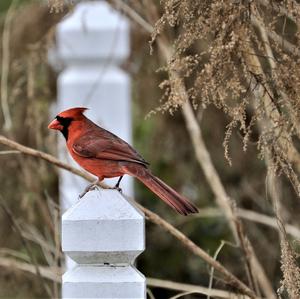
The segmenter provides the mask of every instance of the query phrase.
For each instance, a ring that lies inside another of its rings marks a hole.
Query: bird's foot
[[[84,197],[84,195],[90,191],[98,189],[98,186],[97,185],[99,181],[98,177],[97,180],[96,180],[88,185],[86,187],[83,192],[79,195],[79,199],[82,199],[80,198]]]
[[[121,181],[123,177],[124,176],[120,176],[117,183],[116,184],[112,189],[114,189],[120,192],[121,194],[122,192],[122,190],[119,186]]]
[[[112,188],[118,191],[118,192],[122,193],[122,188],[120,188],[120,187],[116,185],[117,186],[115,186]]]
[[[120,186],[115,185],[114,187],[108,187],[105,189],[112,190],[116,190],[120,192],[121,194],[122,192],[122,188],[118,187]]]

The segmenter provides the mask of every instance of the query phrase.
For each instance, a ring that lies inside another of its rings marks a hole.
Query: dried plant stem
[[[269,32],[265,27],[264,23],[257,9],[255,11],[256,16],[255,18],[253,14],[252,16],[252,24],[259,30],[263,44],[266,53],[266,57],[269,63],[272,75],[273,76],[277,78],[278,77],[276,72],[274,71],[276,67],[276,60],[273,53],[272,49],[270,45],[270,42],[268,37],[270,36]],[[284,99],[290,114],[293,121],[293,124],[297,132],[298,137],[300,137],[300,124],[298,119],[294,112],[294,110],[292,107],[285,94],[281,93],[281,95]],[[278,43],[282,43],[281,39],[278,35],[276,39],[272,38]],[[288,43],[288,42],[284,41],[284,43],[287,47]],[[293,53],[296,53],[295,50],[294,48]],[[263,73],[263,69],[261,66],[261,70]],[[295,46],[294,46],[297,50],[299,49]]]
[[[17,260],[12,258],[8,258],[0,257],[0,265],[1,267],[5,267],[10,270],[14,270],[13,269],[26,272],[33,274],[38,275],[38,270],[41,276],[41,277],[49,280],[57,282],[61,282],[61,274],[59,269],[57,267],[56,269],[39,265],[33,265],[25,262],[21,262]]]
[[[14,14],[16,1],[14,0],[11,4],[7,12],[4,23],[4,27],[2,37],[2,55],[1,78],[1,106],[4,119],[4,130],[10,130],[12,126],[12,122],[11,117],[8,101],[8,78],[10,59],[10,54],[9,56],[10,50],[9,51],[10,43],[10,27],[12,19]]]
[[[300,270],[296,260],[297,260],[295,253],[289,242],[283,219],[283,206],[281,205],[279,185],[272,162],[270,151],[266,151],[265,159],[268,170],[266,181],[266,187],[271,199],[277,220],[281,249],[281,267],[283,274],[283,280],[281,281],[282,287],[285,287],[291,299],[292,298],[299,298],[300,293],[299,289],[300,281]],[[264,24],[258,13],[258,28],[260,31],[262,40],[263,40],[269,63],[273,70],[276,66],[275,61],[272,49],[271,49]],[[287,107],[294,123],[294,126],[297,131],[298,137],[300,133],[299,128],[299,123],[289,102],[287,99],[286,95],[282,95],[288,104]],[[260,131],[264,124],[261,124],[262,120],[259,124]],[[260,63],[262,71],[264,69]],[[273,76],[277,75],[275,72]]]
[[[137,205],[145,214],[148,219],[152,222],[156,224],[161,227],[172,235],[182,243],[185,247],[191,251],[196,255],[200,257],[210,265],[215,268],[218,272],[223,274],[226,282],[232,285],[238,289],[245,294],[246,294],[252,298],[257,298],[253,291],[251,290],[242,282],[233,275],[217,261],[198,246],[181,232],[165,220],[160,217],[160,216],[138,204]]]
[[[3,210],[7,216],[12,225],[12,226],[15,231],[19,236],[23,245],[24,246],[31,261],[35,269],[35,271],[40,281],[40,282],[48,296],[51,297],[51,292],[49,287],[44,281],[40,272],[39,267],[35,258],[33,254],[33,251],[30,245],[27,241],[23,236],[22,231],[19,224],[15,219],[9,208],[8,208],[4,202],[1,197],[0,202],[0,204]]]
[[[264,214],[249,210],[245,209],[237,208],[236,211],[238,217],[254,222],[268,226],[275,229],[280,230],[277,223],[277,219],[274,217],[268,216]],[[187,217],[182,219],[176,223],[176,226],[181,226],[190,221],[201,218],[220,217],[224,217],[224,214],[222,210],[217,208],[202,208],[200,214],[195,215],[192,217]],[[287,233],[292,237],[296,239],[300,239],[300,231],[295,225],[285,224],[284,227]]]
[[[192,292],[206,295],[218,298],[226,298],[235,299],[242,298],[246,299],[250,297],[243,295],[216,289],[211,289],[195,285],[180,283],[172,281],[165,280],[153,278],[147,278],[147,285],[151,287],[155,287],[168,289],[178,291]]]
[[[119,10],[123,11],[126,14],[145,30],[149,33],[152,33],[153,29],[152,25],[150,24],[144,19],[134,10],[127,4],[121,0],[112,0],[110,1],[114,4],[116,9]]]
[[[188,100],[182,107],[183,114],[185,118],[188,130],[192,139],[197,159],[200,164],[209,183],[216,197],[217,203],[224,212],[230,224],[230,226],[235,236],[236,241],[243,248],[248,260],[253,273],[255,273],[262,290],[268,298],[276,298],[275,294],[264,270],[257,258],[255,254],[252,246],[244,234],[237,216],[233,211],[231,202],[222,184],[218,174],[213,165],[208,151],[204,143],[199,125],[196,119],[191,106]]]
[[[200,164],[207,179],[215,195],[215,198],[218,205],[224,213],[229,222],[229,224],[234,235],[234,238],[237,243],[239,243],[239,239],[238,234],[236,228],[235,219],[236,217],[233,213],[232,207],[232,203],[223,186],[215,168],[214,167],[209,153],[204,143],[201,130],[195,117],[192,108],[189,103],[187,98],[187,101],[182,108],[182,110],[190,136],[192,140],[197,160]]]
[[[218,262],[216,261],[202,249],[198,246],[181,232],[169,223],[153,212],[138,204],[137,204],[141,210],[145,213],[146,217],[152,222],[158,225],[175,237],[188,249],[195,254],[212,266],[219,272],[223,275],[226,282],[236,288],[241,292],[248,295],[252,298],[256,298],[256,296],[251,289],[250,289],[241,281]],[[77,175],[82,177],[91,182],[95,179],[92,176],[60,161],[51,155],[42,152],[22,145],[9,139],[5,137],[0,135],[0,143],[20,151],[25,154],[42,159],[54,165],[69,171]],[[108,186],[102,183],[98,185],[104,188],[109,188]]]
[[[275,190],[277,186],[274,171],[275,171],[272,167],[272,163],[271,154],[268,150],[265,156],[265,161],[268,169],[267,180],[267,189],[269,192],[273,205],[277,219],[281,219],[283,218],[279,215],[279,211],[282,211],[283,207],[276,209],[276,207],[280,204],[279,195],[279,190]],[[261,39],[262,39],[266,54],[267,59],[271,68],[272,75],[277,77],[277,73],[272,71],[276,66],[275,60],[272,49],[270,45],[268,37],[266,27],[265,29],[264,23],[257,9],[255,11],[257,16],[256,20],[256,24],[255,24],[259,31],[261,35]],[[297,119],[291,106],[289,104],[288,108],[295,125],[296,130],[298,130],[298,134],[300,137],[299,123]],[[261,132],[263,126],[264,128],[264,123],[262,119],[258,124],[258,128]],[[282,240],[282,233],[279,226],[279,235]],[[260,62],[261,70],[263,73],[263,68]],[[282,96],[286,99],[285,95]],[[286,101],[287,103],[290,101]]]
[[[283,6],[278,3],[277,3],[274,1],[261,0],[257,0],[258,3],[264,6],[269,9],[270,7],[276,11],[281,14],[283,14],[292,20],[298,25],[297,21],[292,14],[290,14],[288,10],[283,7]],[[297,5],[298,5],[298,3],[294,3]]]
[[[6,145],[7,146],[20,152],[31,156],[40,158],[58,167],[69,171],[84,178],[89,181],[93,181],[93,177],[85,172],[82,171],[76,168],[71,166],[66,163],[62,162],[53,156],[43,152],[22,145],[14,141],[9,139],[2,135],[0,135],[0,144]],[[99,185],[104,188],[108,187],[104,184]]]
[[[224,212],[231,228],[235,241],[240,245],[244,252],[246,260],[246,268],[250,284],[253,289],[256,285],[254,277],[257,279],[263,291],[268,298],[277,298],[272,288],[272,286],[264,270],[256,256],[252,246],[244,233],[242,225],[237,216],[233,211],[233,205],[222,184],[219,176],[211,160],[209,152],[206,147],[203,139],[200,127],[197,121],[190,103],[188,94],[185,87],[184,82],[177,71],[178,70],[169,69],[169,74],[172,92],[179,98],[181,99],[182,105],[182,110],[195,152],[198,161],[203,170],[207,180],[216,197],[217,203]],[[172,59],[172,54],[171,45],[168,45],[164,36],[159,36],[157,40],[158,40],[159,49],[167,62]],[[257,293],[259,289],[255,288]],[[156,15],[155,11],[152,15]],[[255,272],[257,276],[253,276]]]
[[[196,285],[187,284],[175,282],[172,281],[153,278],[147,278],[147,285],[151,287],[155,287],[168,289],[178,291],[182,291],[193,292],[201,294],[208,295],[218,298],[238,299],[239,298],[247,299],[251,297],[244,295],[217,289],[210,289]],[[28,263],[21,262],[13,258],[8,258],[0,257],[0,266],[12,270],[16,270],[25,272],[33,274],[37,274],[35,266]],[[38,264],[38,268],[42,277],[57,283],[61,283],[61,274],[59,268],[47,267],[39,265]]]
[[[291,43],[285,39],[281,39],[283,38],[274,32],[272,31],[267,31],[267,35],[275,42],[278,44],[283,43],[283,48],[288,52],[293,55],[295,55],[300,56],[300,52],[298,47],[295,45]],[[255,24],[255,21],[253,21],[253,24]]]
[[[262,214],[253,211],[242,209],[238,209],[237,212],[240,217],[244,219],[267,225],[271,227],[276,228],[279,230],[279,228],[277,224],[277,219],[273,217],[272,217]],[[297,227],[292,225],[286,224],[284,227],[288,234],[292,236],[297,239],[300,239],[300,231]]]
[[[300,171],[300,157],[298,152],[295,148],[290,137],[285,134],[277,124],[280,123],[281,118],[280,113],[274,104],[273,99],[271,95],[271,89],[266,82],[263,86],[259,85],[253,90],[255,98],[259,101],[255,101],[258,103],[262,100],[266,114],[268,118],[263,123],[271,127],[272,127],[276,135],[278,144],[280,145],[282,152],[289,161],[295,165],[299,173]],[[259,60],[256,55],[249,55],[246,53],[253,53],[254,49],[248,44],[244,46],[248,49],[244,52],[244,56],[245,60],[248,65],[249,70],[256,74],[264,76],[264,72],[262,68]],[[295,190],[299,196],[300,190],[298,186],[299,190]],[[266,93],[265,87],[268,91]]]
[[[232,205],[229,198],[226,193],[224,188],[216,171],[211,160],[209,153],[206,149],[199,126],[196,120],[189,102],[188,96],[182,80],[176,70],[169,70],[169,73],[173,86],[171,86],[173,92],[180,96],[183,105],[182,110],[185,117],[190,134],[198,160],[203,169],[210,184],[216,196],[217,202],[224,212],[228,220],[235,239],[237,241],[241,238],[243,244],[245,238],[238,235],[242,233],[242,229],[236,230],[237,221],[237,217],[233,214]],[[259,271],[257,278],[260,282],[261,287],[269,298],[276,298],[275,294],[262,266],[260,264],[254,253],[253,249],[248,240],[246,240],[247,246],[245,254],[251,260],[250,264],[256,268],[254,269]],[[158,46],[162,54],[167,62],[171,59],[172,55],[171,48],[166,41],[166,39],[162,34],[158,38]],[[121,6],[132,19],[136,22],[137,20],[137,15],[132,8],[123,3]],[[153,9],[147,9],[148,15],[152,14],[152,17],[158,13],[154,12],[153,14]],[[247,269],[250,275],[250,280],[253,280],[253,275],[251,269]],[[150,27],[145,25],[144,29],[149,33]],[[138,14],[138,19],[142,18]],[[143,26],[143,23],[139,22],[138,23]],[[201,144],[200,149],[199,148],[199,143]],[[173,85],[176,81],[176,86]],[[148,5],[152,8],[151,4]],[[115,0],[119,2],[123,1]]]
[[[218,256],[226,242],[222,240],[221,243],[215,252],[214,256],[213,257],[216,261],[218,257]],[[214,269],[212,266],[210,272],[210,277],[209,282],[208,289],[211,290],[213,285],[214,273]],[[207,294],[207,299],[210,299],[211,294]]]

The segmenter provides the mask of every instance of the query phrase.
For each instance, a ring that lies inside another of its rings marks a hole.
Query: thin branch
[[[10,27],[11,23],[15,10],[16,0],[13,0],[8,10],[5,18],[3,31],[2,38],[2,55],[1,78],[1,103],[2,111],[4,119],[4,130],[10,130],[12,126],[12,122],[11,117],[8,101],[8,78],[10,59],[9,51],[10,43]]]
[[[196,285],[187,284],[175,282],[172,281],[153,278],[147,278],[147,286],[168,289],[172,290],[179,291],[193,292],[201,294],[208,295],[219,298],[229,299],[237,299],[241,298],[246,299],[250,297],[244,295],[217,289],[210,289]],[[35,266],[25,262],[21,262],[13,258],[4,258],[0,257],[0,266],[8,269],[9,270],[15,270],[22,271],[36,275],[36,270]],[[43,278],[59,283],[61,283],[61,273],[59,268],[53,267],[47,267],[39,265],[38,264],[38,268]]]
[[[241,292],[253,298],[256,297],[252,290],[248,288],[245,284],[230,272],[226,268],[216,261],[201,248],[197,245],[181,232],[169,223],[153,212],[140,205],[136,203],[141,210],[143,211],[150,221],[158,225],[168,232],[181,242],[184,246],[197,256],[201,258],[216,269],[218,271],[223,274],[225,281],[229,284],[236,288]],[[9,139],[5,137],[0,135],[0,144],[3,144],[15,149],[19,150],[25,154],[39,158],[44,160],[66,170],[67,170],[92,182],[94,179],[93,177],[79,170],[60,161],[51,155],[42,152],[22,145]],[[98,185],[104,188],[109,188],[108,186],[102,183]]]
[[[43,152],[22,145],[16,142],[9,139],[2,135],[0,135],[0,144],[2,144],[14,149],[25,154],[35,157],[40,158],[58,167],[69,171],[73,173],[82,177],[88,181],[92,182],[95,178],[93,177],[87,173],[69,165],[69,164],[63,162],[59,160],[53,156]],[[99,183],[99,186],[105,189],[109,187],[107,185],[103,183]]]
[[[26,262],[30,262],[30,259],[27,254],[23,253],[19,251],[8,248],[0,248],[0,254],[1,258],[2,256],[4,257],[8,256],[22,260]]]
[[[278,225],[277,227],[277,222],[276,218],[252,211],[243,209],[238,209],[238,215],[242,218],[269,226],[279,230]],[[300,239],[300,230],[296,227],[292,225],[286,223],[285,228],[288,234],[292,236],[296,239]]]
[[[183,292],[171,297],[168,298],[171,299],[177,299],[187,295],[195,294],[199,293],[195,291],[186,291],[188,292]]]
[[[36,275],[38,275],[37,271],[38,269],[40,276],[44,278],[53,281],[60,283],[61,281],[61,276],[60,269],[56,268],[47,267],[39,265],[33,265],[28,263],[17,261],[16,259],[10,258],[6,258],[0,257],[0,267],[4,267],[11,271],[14,270],[22,271],[30,273]]]
[[[208,287],[210,291],[212,289],[214,274],[214,267],[211,267],[210,274],[209,282],[209,286]],[[222,240],[220,245],[217,249],[213,257],[216,261],[217,259],[217,258],[224,245],[226,244],[226,242]],[[208,294],[207,297],[207,299],[210,299],[211,294]]]
[[[298,25],[298,23],[297,21],[293,15],[289,13],[289,11],[274,1],[268,2],[270,1],[264,0],[257,0],[260,4],[264,6],[268,9],[271,7],[273,9],[277,12],[282,15],[284,15],[289,18],[293,21]],[[299,5],[298,3],[294,3],[295,5]],[[299,7],[298,10],[300,13]]]
[[[276,298],[275,294],[264,270],[256,256],[251,245],[240,230],[236,226],[239,222],[237,215],[232,211],[232,204],[222,184],[218,174],[213,165],[208,151],[204,143],[199,125],[192,110],[190,103],[186,102],[183,106],[182,110],[186,121],[188,130],[192,139],[197,159],[203,170],[207,180],[211,187],[216,197],[218,204],[225,214],[235,235],[240,239],[242,247],[253,270],[252,273],[256,273],[256,277],[260,283],[263,290],[268,298]]]
[[[145,214],[148,219],[149,220],[154,223],[161,227],[172,235],[177,239],[188,249],[194,254],[202,259],[217,270],[218,272],[222,273],[226,282],[235,287],[245,294],[246,294],[252,298],[256,298],[256,296],[251,289],[250,289],[223,266],[217,261],[212,257],[206,253],[203,249],[198,246],[191,240],[187,237],[180,231],[158,215],[137,203],[136,204]]]
[[[143,18],[134,10],[127,4],[121,0],[111,0],[114,5],[115,3],[115,8],[122,11],[132,19],[136,23],[149,33],[152,33],[153,29],[153,26],[150,24]]]
[[[184,116],[188,130],[190,134],[196,155],[198,161],[203,170],[207,180],[216,196],[217,202],[224,211],[236,241],[241,245],[246,261],[246,268],[250,284],[256,286],[254,278],[258,279],[259,282],[262,289],[269,298],[277,298],[272,288],[272,286],[263,268],[258,260],[252,247],[249,241],[246,237],[243,230],[242,224],[234,213],[232,203],[224,188],[211,160],[209,153],[202,138],[201,130],[193,112],[193,110],[189,101],[189,97],[183,81],[176,69],[169,69],[169,74],[172,92],[181,98],[183,116]],[[160,34],[157,38],[159,49],[167,63],[172,59],[173,55],[172,46],[164,35]],[[149,5],[147,12],[150,20],[153,24],[158,18],[158,14],[153,6]],[[254,277],[254,272],[257,273]]]
[[[149,299],[156,299],[152,292],[150,288],[147,288],[146,292],[149,297]]]
[[[241,218],[254,222],[268,226],[275,229],[279,230],[277,223],[277,218],[273,217],[260,213],[253,211],[245,209],[237,208],[236,211],[237,215]],[[176,226],[180,226],[185,224],[185,223],[196,219],[203,218],[220,217],[224,217],[223,211],[217,208],[205,208],[201,209],[201,213],[188,217],[181,219],[179,223],[178,221]],[[297,227],[290,224],[285,224],[284,228],[289,235],[296,239],[300,239],[300,231]]]
[[[187,284],[175,282],[172,281],[153,278],[147,278],[147,285],[150,287],[155,287],[173,290],[178,291],[192,292],[209,296],[220,298],[236,299],[243,298],[245,299],[250,297],[235,293],[217,289],[212,289],[196,285]]]
[[[300,57],[300,54],[297,46],[293,45],[288,42],[284,40],[279,36],[272,32],[268,31],[257,9],[256,10],[256,17],[252,16],[253,25],[258,28],[259,32],[260,32],[262,41],[267,55],[265,56],[269,63],[272,75],[277,79],[277,73],[272,71],[276,69],[276,61],[269,41],[269,37],[273,39],[276,43],[281,44],[285,46],[290,48],[291,54],[296,54]],[[294,112],[294,110],[286,94],[282,93],[279,88],[280,94],[284,99],[294,124],[297,133],[300,138],[300,126],[299,121],[297,117]],[[261,70],[263,73],[263,69],[261,66]]]
[[[267,30],[265,27],[265,31],[268,37],[272,39],[275,43],[279,44],[285,51],[291,53],[289,54],[300,56],[300,52],[298,47],[285,39],[283,37],[279,35],[275,32],[271,30]],[[256,27],[257,27],[261,26],[261,22],[256,16],[252,15],[251,16],[251,23]],[[270,43],[268,42],[267,42],[268,44]]]
[[[25,248],[30,259],[35,268],[36,273],[39,279],[41,284],[48,295],[49,296],[51,296],[51,292],[48,286],[44,281],[41,274],[35,258],[32,252],[34,252],[33,251],[30,245],[27,241],[23,236],[22,231],[19,224],[15,219],[12,213],[3,200],[0,197],[0,205],[7,216],[12,225],[12,226],[15,231],[20,237],[22,243]]]
[[[289,163],[293,163],[296,167],[296,168],[300,173],[300,156],[297,150],[294,146],[291,139],[287,134],[283,134],[281,130],[277,125],[280,121],[281,117],[280,112],[274,103],[274,98],[271,93],[271,89],[266,82],[263,84],[258,84],[257,88],[253,89],[253,93],[257,103],[262,102],[264,107],[267,118],[265,118],[265,124],[271,128],[277,138],[278,145],[280,146],[282,153],[285,153],[285,157]],[[248,55],[243,52],[245,61],[249,68],[250,72],[255,74],[259,74],[262,78],[264,83],[266,81],[265,74],[261,64],[257,56],[253,55]],[[261,32],[267,55],[271,55],[268,57],[274,57],[270,47],[268,38],[262,21],[258,19],[259,22],[258,27]],[[245,50],[251,52],[255,52],[251,44],[245,44]],[[259,17],[257,10],[254,6],[250,6],[252,7],[252,14]],[[274,59],[269,59],[270,65],[272,69],[275,65]],[[299,195],[299,190],[294,186],[295,191]],[[297,178],[295,175],[294,182]]]
[[[236,223],[235,222],[230,201],[219,179],[218,175],[214,175],[213,178],[219,188],[212,188],[216,191],[222,196],[218,202],[224,210],[236,240],[238,240],[238,232],[235,227]],[[183,113],[190,109],[188,101],[188,96],[185,87],[182,83],[176,70],[170,70],[170,77],[174,79],[173,82],[178,82],[177,86],[172,86],[172,88],[175,93],[180,95],[184,103],[183,108]],[[158,45],[160,50],[166,61],[170,60],[172,56],[170,48],[166,43],[164,36],[159,36],[158,41]],[[257,276],[262,278],[264,284],[268,281],[263,269],[259,263],[256,257],[254,256],[252,264],[257,267],[261,274]],[[210,159],[210,155],[206,149],[206,153],[205,157],[208,162],[206,164],[210,170],[214,169],[213,165]],[[267,289],[269,296],[270,294],[272,299],[275,295],[269,282]],[[208,176],[206,177],[213,187],[212,181],[211,183],[212,174],[217,172],[215,171],[207,171]],[[197,133],[197,137],[191,139],[199,141],[199,131],[200,129],[197,123],[196,127]],[[132,8],[126,10],[130,12],[129,16],[136,22],[136,17],[131,17],[136,15],[132,13]],[[145,25],[144,29],[149,32],[151,27]],[[194,147],[197,152],[197,147],[194,143]],[[203,156],[204,151],[201,151],[201,156]],[[202,159],[197,160],[202,164]],[[251,249],[252,255],[254,255],[254,251]],[[191,129],[194,131],[195,127]],[[219,197],[217,194],[217,200]],[[151,32],[153,29],[152,25]],[[201,137],[201,131],[200,134]]]
[[[19,154],[22,152],[15,150],[8,150],[6,151],[0,151],[0,155],[15,154]]]

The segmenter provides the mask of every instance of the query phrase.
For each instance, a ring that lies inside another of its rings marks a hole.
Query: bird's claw
[[[116,190],[121,193],[122,193],[122,188],[118,187],[119,186],[116,186],[112,187],[108,187],[105,189],[112,190]]]
[[[83,192],[79,194],[79,199],[80,199],[85,196],[85,194],[89,192],[89,191],[98,190],[99,190],[98,186],[97,185],[99,181],[98,178],[96,181],[90,184],[85,188]]]
[[[112,188],[118,191],[118,192],[122,193],[122,188],[118,187],[120,186],[116,186]]]

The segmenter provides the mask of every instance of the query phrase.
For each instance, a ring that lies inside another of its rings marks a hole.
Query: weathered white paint
[[[119,191],[113,190],[96,190],[89,192],[75,205],[64,214],[62,220],[62,248],[65,253],[78,263],[91,264],[103,264],[107,263],[112,264],[128,264],[133,263],[134,259],[145,249],[144,236],[144,215],[120,195]]]

